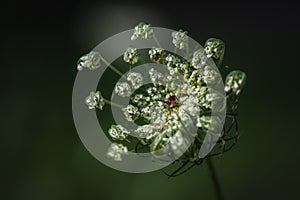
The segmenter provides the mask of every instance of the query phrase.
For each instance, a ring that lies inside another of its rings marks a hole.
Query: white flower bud
[[[102,110],[105,104],[104,99],[100,92],[99,91],[95,92],[91,91],[93,92],[90,92],[90,95],[86,97],[85,102],[89,109],[93,109],[97,108],[101,110]]]
[[[84,69],[82,68],[86,68],[92,70],[99,68],[101,63],[101,57],[99,53],[94,51],[91,51],[91,52],[83,56],[78,60],[77,65],[77,69],[80,71]]]
[[[129,131],[121,125],[112,125],[110,129],[108,131],[109,134],[113,139],[118,140],[124,140],[127,136],[129,133]]]
[[[204,67],[203,74],[203,81],[207,84],[212,84],[216,83],[217,80],[219,80],[218,72],[212,67],[207,65],[207,66]]]
[[[150,78],[152,82],[154,85],[155,86],[163,85],[165,81],[164,76],[163,74],[155,70],[154,69],[155,68],[150,69],[149,72]]]
[[[139,113],[138,108],[132,105],[128,105],[127,107],[122,109],[122,112],[123,110],[125,116],[128,121],[132,121],[136,120],[139,116]]]
[[[180,49],[186,49],[188,46],[188,39],[187,32],[182,30],[177,31],[179,32],[176,31],[172,33],[172,42],[174,45],[176,47]]]
[[[204,49],[207,54],[207,58],[212,57],[216,59],[218,59],[220,58],[223,53],[224,55],[225,49],[225,45],[223,41],[219,39],[213,38],[211,38],[207,40],[205,44]]]
[[[243,88],[246,82],[246,74],[244,72],[237,70],[230,72],[227,76],[225,82],[225,91],[228,92],[232,92],[236,95],[239,95]]]
[[[142,74],[134,72],[129,72],[127,75],[127,80],[130,81],[134,89],[137,89],[143,85],[143,78]]]
[[[165,60],[166,54],[165,50],[161,48],[159,48],[153,47],[155,48],[151,48],[148,53],[149,53],[150,59],[155,62],[158,63],[163,64]]]
[[[140,23],[136,26],[135,26],[133,35],[131,36],[131,40],[135,40],[140,36],[144,39],[151,39],[153,36],[153,30],[150,24],[147,24],[142,22]]]
[[[205,66],[207,61],[207,57],[204,50],[202,49],[198,49],[200,50],[195,51],[193,55],[192,62],[191,60],[191,65],[196,69],[200,69],[204,66]]]
[[[139,55],[137,50],[138,49],[129,47],[125,52],[123,58],[124,61],[130,64],[135,64],[137,63],[139,59]]]
[[[127,97],[131,95],[131,89],[130,85],[126,82],[118,82],[115,87],[115,91],[119,96],[123,97]]]
[[[108,149],[107,154],[106,154],[108,158],[110,158],[114,160],[115,161],[121,161],[122,159],[122,155],[126,155],[128,152],[128,151],[127,147],[121,144],[112,143]]]

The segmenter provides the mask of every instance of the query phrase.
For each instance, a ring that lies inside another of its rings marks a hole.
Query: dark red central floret
[[[167,101],[168,106],[170,106],[178,103],[178,98],[174,95],[173,95],[169,97]]]

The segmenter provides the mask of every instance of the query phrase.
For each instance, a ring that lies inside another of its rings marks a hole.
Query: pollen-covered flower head
[[[180,49],[186,49],[188,46],[188,39],[187,32],[182,30],[178,30],[180,31],[176,31],[172,33],[172,42],[174,45],[176,47]]]
[[[139,55],[137,50],[138,49],[134,48],[129,47],[129,49],[128,47],[124,54],[123,59],[126,63],[132,64],[136,64],[137,63],[139,59]]]
[[[222,54],[224,54],[225,49],[225,45],[223,41],[219,39],[213,38],[211,38],[207,40],[205,44],[204,49],[207,54],[207,57],[212,57],[216,59],[218,59],[220,58]]]
[[[94,51],[91,51],[91,52],[85,55],[84,55],[78,60],[77,65],[77,69],[80,71],[84,69],[85,68],[92,70],[99,68],[101,63],[101,57],[99,53]]]
[[[89,109],[93,109],[97,108],[101,110],[102,110],[105,104],[104,99],[100,92],[101,91],[92,92],[94,91],[90,92],[90,95],[86,97],[85,102]]]
[[[144,39],[151,39],[153,36],[153,30],[151,26],[151,24],[149,24],[141,22],[142,23],[140,23],[136,26],[135,26],[133,35],[131,36],[131,40],[135,40],[136,39],[140,36]]]
[[[244,72],[237,70],[230,72],[227,76],[225,82],[225,90],[228,94],[228,92],[232,92],[233,94],[238,95],[240,94],[246,82],[246,74]]]

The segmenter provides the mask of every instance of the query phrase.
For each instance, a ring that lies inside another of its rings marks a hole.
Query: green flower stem
[[[161,48],[162,48],[161,44],[160,43],[156,37],[154,33],[153,36],[153,38],[160,49]]]
[[[142,64],[146,64],[146,62],[141,55],[139,58],[139,60]]]
[[[224,58],[224,51],[221,55],[217,64],[218,67],[220,68]]]
[[[186,54],[187,60],[188,60],[190,56],[189,55],[189,43],[187,41]]]
[[[110,101],[104,98],[104,102],[108,104],[119,108],[123,108],[124,106],[121,105]]]
[[[115,67],[109,63],[108,62],[107,60],[106,60],[100,55],[103,62],[112,70],[116,73],[121,76],[123,76],[123,73],[121,72]]]
[[[212,161],[211,158],[207,157],[206,159],[210,174],[212,180],[214,184],[214,186],[217,197],[218,200],[222,200],[224,199],[222,193],[219,181],[218,180],[216,172]]]

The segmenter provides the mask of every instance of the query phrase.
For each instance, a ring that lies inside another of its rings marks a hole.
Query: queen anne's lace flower
[[[110,158],[114,160],[115,161],[122,161],[122,155],[126,155],[128,152],[128,151],[127,147],[120,143],[119,144],[115,143],[112,143],[108,149],[107,154],[106,154],[108,158]]]
[[[109,134],[113,139],[118,140],[124,140],[127,136],[129,133],[129,131],[121,125],[112,125],[108,131]]]
[[[195,69],[199,69],[206,65],[207,60],[207,56],[205,55],[205,51],[202,49],[198,49],[200,50],[195,51],[193,55],[193,57],[191,63],[191,64]]]
[[[134,72],[129,72],[127,75],[127,80],[131,82],[133,88],[136,89],[137,89],[143,85],[143,78],[142,74]]]
[[[246,82],[246,74],[244,72],[237,70],[230,72],[227,76],[225,82],[225,90],[226,92],[230,92],[232,91],[235,95],[239,95],[241,92]]]
[[[99,53],[94,51],[91,51],[91,52],[83,56],[79,59],[77,65],[77,69],[80,71],[84,69],[82,68],[86,68],[92,70],[99,68],[101,63],[101,57]]]
[[[124,61],[130,64],[135,64],[137,63],[139,59],[139,55],[137,50],[138,49],[129,47],[125,52],[123,58]]]
[[[131,95],[131,89],[130,85],[126,82],[118,82],[115,87],[115,91],[119,96],[123,97],[127,97]]]
[[[186,49],[188,46],[188,39],[187,32],[182,30],[178,30],[180,31],[176,31],[172,33],[172,38],[173,38],[172,42],[175,46],[176,47],[180,49]]]
[[[139,113],[138,108],[132,105],[128,105],[128,106],[122,109],[122,112],[123,110],[125,116],[128,121],[133,121],[139,117]]]
[[[128,150],[121,142],[125,140],[130,143],[132,138],[127,136],[131,133],[138,137],[139,142],[132,151],[137,152],[141,144],[143,151],[149,150],[153,155],[165,160],[178,156],[178,160],[183,163],[196,161],[195,164],[201,163],[203,160],[200,155],[201,144],[205,144],[205,134],[215,133],[220,134],[222,130],[217,130],[220,124],[224,125],[220,118],[213,116],[213,111],[217,109],[225,110],[223,106],[224,96],[213,89],[210,85],[213,86],[221,80],[218,73],[211,63],[217,59],[219,66],[224,55],[225,45],[221,40],[212,38],[206,41],[204,48],[199,49],[192,54],[192,58],[186,60],[182,57],[161,48],[153,47],[148,52],[150,60],[156,63],[166,65],[169,73],[162,72],[153,68],[148,71],[151,83],[147,82],[149,77],[144,77],[139,73],[131,71],[127,73],[125,82],[118,82],[114,89],[115,93],[122,97],[130,97],[129,105],[124,107],[115,103],[111,102],[112,106],[122,107],[121,108],[127,121],[136,123],[139,127],[128,130],[121,125],[113,125],[108,129],[108,134],[114,141],[119,143],[113,143],[108,149],[107,156],[116,161],[122,161],[122,155],[127,154]],[[236,95],[239,95],[245,84],[246,77],[245,73],[238,71],[233,71],[226,77],[225,86],[225,90],[227,93],[227,100],[230,104],[230,99],[237,100]],[[101,59],[104,63],[105,61],[98,52],[91,52],[81,58],[78,62],[78,70],[85,68],[92,70],[100,67]],[[151,24],[139,23],[134,29],[131,41],[139,38],[148,39],[153,38],[159,47],[159,42],[155,37]],[[177,49],[186,50],[186,57],[190,56],[187,32],[180,30],[172,33],[172,42]],[[100,92],[92,92],[86,99],[86,103],[90,109],[97,108],[102,109],[106,101],[102,96]],[[132,65],[138,63],[140,57],[136,48],[129,47],[124,53],[123,60]],[[234,112],[237,106],[237,101],[233,101],[232,109]],[[166,154],[162,153],[158,153],[158,150],[166,151]],[[116,72],[118,72],[115,68],[110,68]],[[134,140],[131,146],[136,145]],[[122,76],[122,72],[117,74]],[[225,146],[222,150],[226,151]],[[144,85],[144,79],[147,84]],[[193,143],[189,140],[192,139]]]
[[[224,54],[225,49],[225,45],[223,41],[219,39],[213,38],[211,38],[207,40],[205,44],[204,49],[207,54],[207,57],[212,57],[216,59],[218,59],[220,58],[222,54]]]
[[[133,35],[131,36],[131,40],[135,40],[140,36],[144,39],[151,39],[153,36],[153,30],[150,24],[147,24],[142,22],[140,23],[136,26],[135,26]]]
[[[101,110],[102,110],[105,104],[104,99],[100,92],[101,91],[92,92],[94,91],[90,92],[90,95],[86,97],[85,102],[89,109],[93,109],[97,108]]]

